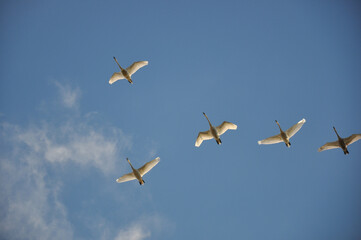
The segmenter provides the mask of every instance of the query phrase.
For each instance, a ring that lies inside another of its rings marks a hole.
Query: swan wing
[[[136,178],[133,172],[126,174],[121,177],[117,179],[116,178],[116,182],[120,183],[130,181],[136,179]]]
[[[197,138],[196,141],[195,146],[198,147],[199,147],[204,140],[208,140],[213,138],[212,134],[211,133],[209,129],[208,131],[202,132],[199,133]]]
[[[338,141],[334,141],[336,142],[329,142],[325,144],[318,149],[318,153],[319,152],[326,150],[337,148],[341,147],[340,146]]]
[[[112,84],[117,81],[121,79],[125,79],[125,78],[121,72],[115,72],[111,77],[109,80],[109,84]]]
[[[219,135],[221,135],[226,132],[226,131],[232,129],[230,130],[235,130],[237,129],[237,125],[234,124],[226,121],[224,121],[221,125],[217,126],[216,129]]]
[[[287,136],[290,138],[298,132],[306,121],[307,120],[303,119],[301,120],[296,124],[289,128],[286,132]]]
[[[273,144],[278,143],[283,141],[281,135],[279,134],[265,139],[263,140],[258,141],[259,146],[261,144]]]
[[[142,67],[148,65],[148,61],[137,61],[139,62],[135,62],[126,69],[130,76],[133,74]]]
[[[158,156],[156,159],[155,157],[155,159],[148,162],[140,168],[138,170],[141,175],[142,176],[143,176],[153,168],[153,167],[159,163],[160,159]]]
[[[345,144],[348,145],[349,145],[361,139],[361,134],[354,134],[344,139]]]

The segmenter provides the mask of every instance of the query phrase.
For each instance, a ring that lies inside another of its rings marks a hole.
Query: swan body
[[[329,142],[325,144],[318,149],[318,152],[335,148],[341,148],[343,151],[345,155],[349,154],[347,147],[349,145],[361,139],[361,134],[353,134],[350,136],[346,138],[341,138],[338,134],[334,126],[333,128],[338,138],[338,140],[334,142]]]
[[[159,157],[158,157],[153,160],[148,162],[138,169],[135,169],[130,162],[128,158],[127,159],[127,160],[130,165],[132,169],[132,172],[124,175],[116,180],[116,182],[120,183],[129,181],[137,179],[140,185],[143,185],[145,182],[142,177],[148,172],[156,165],[159,163],[160,159]]]
[[[121,79],[126,79],[131,85],[133,82],[131,76],[138,70],[142,67],[148,65],[148,61],[141,61],[135,62],[127,68],[126,69],[122,68],[115,57],[113,57],[119,67],[121,71],[119,72],[115,72],[111,77],[109,80],[109,84],[113,84],[115,82]]]
[[[290,128],[284,132],[281,128],[280,125],[277,120],[275,120],[280,130],[280,134],[267,138],[263,140],[258,141],[258,144],[273,144],[281,142],[284,142],[288,148],[291,144],[289,140],[289,139],[297,133],[301,128],[306,121],[307,120],[303,119],[301,120]]]
[[[214,138],[216,141],[218,145],[222,143],[220,137],[220,136],[228,130],[235,130],[237,129],[237,125],[234,124],[229,122],[225,121],[220,125],[216,127],[213,126],[209,120],[206,114],[203,111],[203,113],[207,120],[209,124],[210,128],[210,130],[203,132],[199,132],[195,144],[196,147],[199,147],[204,140],[208,140]]]

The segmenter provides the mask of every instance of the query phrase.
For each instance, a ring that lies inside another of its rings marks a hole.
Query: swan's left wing
[[[217,126],[216,129],[219,135],[221,135],[226,132],[226,131],[232,129],[230,130],[235,130],[237,129],[237,125],[234,124],[226,121],[224,121],[221,125]]]
[[[348,145],[349,145],[361,139],[361,134],[354,134],[344,139],[345,144]]]
[[[142,176],[143,176],[148,172],[156,165],[159,163],[160,159],[159,157],[158,157],[153,160],[149,162],[148,162],[140,168],[138,170],[141,175]]]
[[[147,64],[148,66],[148,61],[137,61],[139,62],[135,62],[126,69],[130,76],[133,74],[142,67],[146,66]]]
[[[200,146],[203,141],[204,140],[208,140],[213,138],[213,137],[210,131],[208,130],[209,131],[201,132],[199,133],[197,138],[196,141],[195,146],[198,147]]]
[[[121,177],[117,179],[116,178],[116,182],[120,183],[130,181],[136,179],[136,178],[133,172],[126,174]]]
[[[341,147],[340,146],[338,141],[334,141],[336,142],[329,142],[325,144],[318,149],[318,153],[319,152],[326,150],[337,148]]]
[[[273,144],[278,143],[283,141],[281,135],[279,134],[265,139],[263,140],[258,141],[259,146],[261,144]]]
[[[306,121],[307,120],[303,119],[301,120],[296,124],[294,125],[286,131],[287,136],[290,138],[298,132]]]
[[[120,72],[115,72],[111,77],[109,80],[109,84],[112,84],[117,81],[121,79],[124,79],[124,77],[122,73]]]

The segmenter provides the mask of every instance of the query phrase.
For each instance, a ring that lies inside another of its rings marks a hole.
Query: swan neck
[[[279,123],[278,122],[277,120],[276,122],[281,132],[283,132],[281,128]]]
[[[205,113],[203,113],[207,120],[211,128],[212,128],[212,125],[210,121]]]
[[[132,169],[134,169],[128,158],[127,159],[127,160],[130,165]]]
[[[122,68],[115,57],[113,57],[120,69],[123,70]]]
[[[340,137],[336,129],[335,128],[334,126],[333,128],[338,138],[340,138]]]

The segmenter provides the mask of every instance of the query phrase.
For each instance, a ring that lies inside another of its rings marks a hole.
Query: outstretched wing
[[[289,128],[286,132],[287,136],[290,138],[298,132],[306,121],[307,120],[303,119],[301,120],[296,124]]]
[[[336,142],[329,142],[325,144],[318,149],[318,153],[319,152],[326,150],[337,148],[341,147],[340,146],[338,141],[334,141]]]
[[[130,181],[136,179],[136,178],[133,172],[126,174],[121,177],[117,179],[116,178],[116,182],[120,183]]]
[[[198,147],[199,147],[204,140],[208,140],[213,138],[212,134],[211,134],[210,130],[203,132],[199,132],[198,136],[196,140],[195,146]]]
[[[345,144],[348,145],[349,145],[361,139],[361,134],[354,134],[344,139]]]
[[[139,62],[135,62],[126,69],[130,76],[133,74],[142,67],[148,65],[148,61],[137,61]]]
[[[263,140],[258,141],[259,146],[261,144],[273,144],[278,143],[283,141],[281,135],[279,134],[265,139]]]
[[[142,177],[144,175],[152,169],[153,167],[159,163],[160,159],[159,157],[158,157],[153,160],[148,162],[140,168],[138,170]]]
[[[115,72],[111,77],[109,80],[109,84],[112,84],[117,81],[121,79],[125,79],[125,78],[121,72]]]
[[[227,130],[232,129],[230,130],[235,130],[237,129],[237,125],[234,124],[226,121],[224,121],[221,125],[217,126],[216,129],[218,133],[219,136],[226,132]]]

